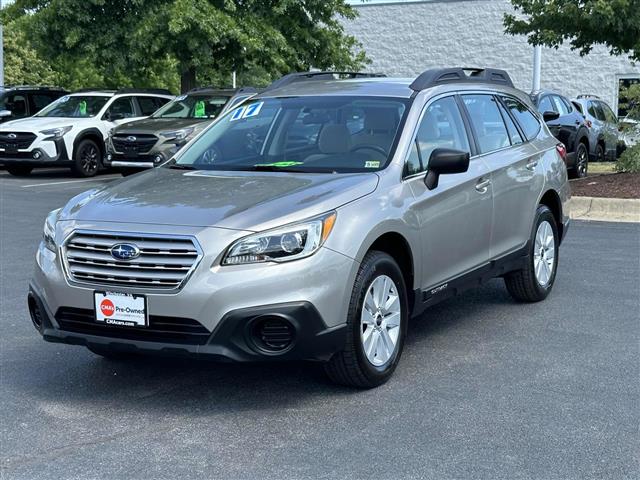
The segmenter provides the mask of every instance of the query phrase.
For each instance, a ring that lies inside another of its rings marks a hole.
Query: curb
[[[570,201],[570,218],[578,220],[585,220],[600,221],[640,223],[640,199],[627,199],[611,198],[589,197],[573,196]]]

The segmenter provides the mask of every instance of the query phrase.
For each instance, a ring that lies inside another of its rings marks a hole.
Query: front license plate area
[[[94,306],[96,322],[117,327],[148,327],[148,320],[146,298],[144,295],[138,295],[116,292],[104,292],[96,291],[94,294]]]

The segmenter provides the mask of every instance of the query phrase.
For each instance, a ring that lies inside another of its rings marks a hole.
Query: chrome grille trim
[[[202,251],[195,237],[190,236],[84,230],[74,230],[63,243],[61,250],[65,273],[70,283],[106,288],[121,287],[170,292],[179,290],[189,278],[203,257]],[[140,256],[130,260],[118,260],[111,255],[110,248],[119,243],[134,243],[140,250]]]

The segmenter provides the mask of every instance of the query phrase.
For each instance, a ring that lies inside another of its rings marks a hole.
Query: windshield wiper
[[[181,170],[197,170],[197,168],[191,165],[179,164],[173,164],[169,166],[166,168]]]

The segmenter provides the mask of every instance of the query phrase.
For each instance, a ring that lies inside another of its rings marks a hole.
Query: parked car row
[[[532,101],[545,120],[550,130],[554,136],[563,142],[567,150],[567,166],[571,177],[578,178],[586,176],[588,169],[589,160],[596,161],[615,160],[620,151],[619,130],[618,120],[610,107],[596,96],[588,95],[579,95],[575,100],[570,100],[561,94],[547,90],[531,92]]]

